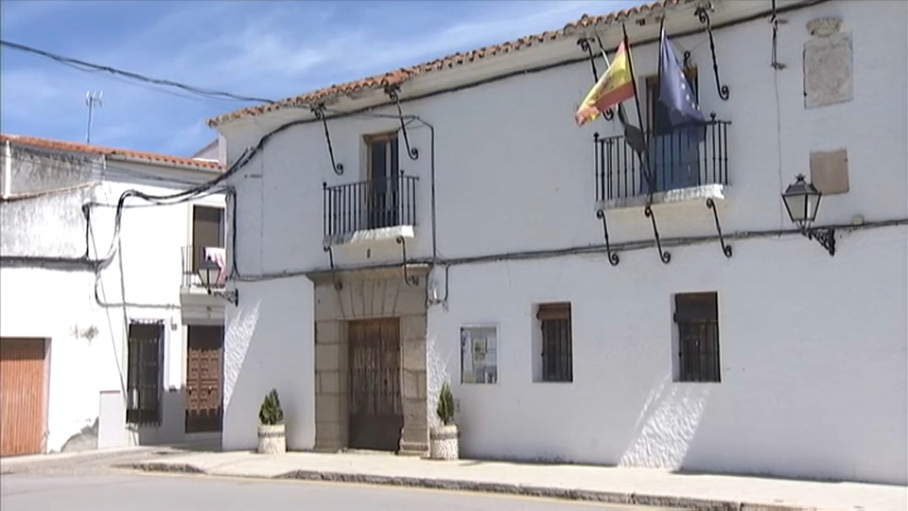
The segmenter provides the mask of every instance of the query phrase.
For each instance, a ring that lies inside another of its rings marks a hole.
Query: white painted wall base
[[[908,484],[908,379],[905,364],[908,315],[908,230],[904,226],[843,234],[835,258],[806,238],[795,236],[735,242],[733,259],[725,259],[718,244],[674,248],[671,265],[661,264],[655,249],[622,253],[620,266],[610,267],[604,255],[451,267],[448,309],[429,308],[429,337],[436,339],[435,357],[446,361],[459,411],[462,456],[571,461],[575,462]],[[719,291],[721,383],[673,383],[672,294],[696,291]],[[534,303],[572,301],[573,383],[533,383],[531,341],[535,326]],[[499,325],[499,382],[493,385],[460,385],[459,326],[486,323]]]
[[[266,394],[272,389],[277,389],[285,418],[287,448],[293,450],[311,449],[314,445],[315,434],[314,401],[314,322],[313,285],[306,277],[301,277],[255,283],[240,283],[239,288],[239,307],[228,306],[225,345],[224,417],[222,443],[223,450],[254,450],[257,445],[258,412]]]

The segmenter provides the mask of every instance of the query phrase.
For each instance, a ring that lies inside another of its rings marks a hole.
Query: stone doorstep
[[[536,486],[530,485],[427,478],[300,470],[269,477],[255,474],[233,476],[248,478],[340,482],[476,492],[506,494],[616,504],[651,506],[709,511],[816,511],[815,507],[808,507],[762,504],[661,495],[655,495]],[[139,462],[116,467],[150,472],[164,472],[208,475],[205,471],[189,463]]]

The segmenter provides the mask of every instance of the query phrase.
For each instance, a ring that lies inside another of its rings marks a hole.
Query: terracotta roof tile
[[[658,0],[649,3],[599,16],[591,16],[584,14],[578,21],[568,24],[561,30],[547,31],[540,34],[527,36],[511,41],[466,52],[461,52],[428,62],[341,84],[337,84],[307,93],[266,104],[242,109],[210,119],[207,125],[214,127],[228,121],[249,116],[253,116],[287,107],[312,106],[342,96],[351,95],[364,90],[381,90],[388,86],[399,85],[420,74],[466,65],[495,55],[506,54],[533,46],[534,44],[547,42],[570,36],[590,27],[604,25],[655,12],[660,12],[668,7],[684,3],[689,3],[696,0]]]
[[[197,168],[201,170],[222,171],[223,167],[217,162],[206,160],[201,160],[154,153],[113,148],[37,137],[7,134],[0,134],[0,143],[8,140],[13,143],[41,148],[72,152],[138,159],[152,163],[179,165]]]

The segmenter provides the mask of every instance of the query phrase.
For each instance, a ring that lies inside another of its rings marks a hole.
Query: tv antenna
[[[103,91],[95,92],[90,91],[86,92],[85,103],[88,108],[88,123],[87,128],[86,143],[90,144],[91,137],[92,117],[94,106],[101,107],[102,105],[102,101]]]

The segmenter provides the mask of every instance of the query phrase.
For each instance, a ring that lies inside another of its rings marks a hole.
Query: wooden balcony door
[[[647,89],[648,118],[650,127],[650,137],[648,145],[650,165],[656,181],[655,193],[697,186],[700,184],[700,148],[702,133],[702,128],[675,128],[671,124],[667,107],[659,101],[659,84],[657,76],[646,79]],[[688,68],[685,73],[692,94],[698,98],[698,77],[696,68]],[[648,188],[645,182],[641,179],[641,193],[647,193]]]
[[[396,132],[388,134],[371,136],[367,138],[369,153],[369,194],[367,198],[368,204],[368,229],[374,229],[399,225],[399,170],[398,139]]]

